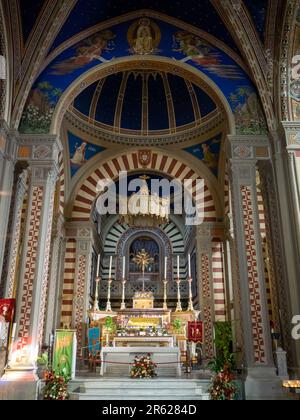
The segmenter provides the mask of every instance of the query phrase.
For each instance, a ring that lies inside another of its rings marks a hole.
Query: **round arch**
[[[97,66],[93,68],[76,79],[64,92],[56,106],[53,116],[50,130],[50,134],[58,135],[65,115],[69,107],[78,95],[89,86],[95,82],[105,77],[122,71],[139,70],[143,70],[164,71],[172,74],[177,75],[189,80],[205,90],[216,102],[224,112],[227,118],[228,134],[235,135],[236,131],[235,121],[233,113],[228,101],[218,86],[207,76],[203,72],[188,64],[170,59],[166,57],[146,56],[132,56],[119,58]]]
[[[174,153],[159,149],[149,149],[149,164],[145,165],[140,160],[138,150],[131,150],[128,154],[128,149],[117,153],[113,157],[108,151],[106,156],[102,156],[101,160],[96,156],[90,163],[84,174],[82,173],[75,184],[66,203],[66,212],[65,216],[70,220],[80,222],[85,222],[90,220],[93,206],[97,197],[97,193],[96,189],[98,181],[102,179],[109,179],[116,181],[119,177],[119,171],[126,171],[130,174],[143,171],[165,175],[171,179],[177,179],[183,182],[184,180],[189,179],[193,180],[193,187],[192,192],[194,196],[196,192],[196,184],[197,180],[203,180],[204,184],[203,188],[204,196],[200,198],[196,204],[199,210],[204,213],[205,220],[213,222],[223,217],[223,211],[222,200],[220,199],[217,182],[213,175],[208,168],[202,174],[191,158],[187,159],[181,157],[183,153],[180,153],[180,158],[178,152]]]

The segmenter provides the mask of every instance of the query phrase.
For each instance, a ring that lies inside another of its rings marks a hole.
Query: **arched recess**
[[[145,56],[132,56],[119,58],[97,66],[88,71],[79,77],[65,90],[55,108],[49,133],[58,135],[66,112],[69,107],[80,93],[93,83],[109,75],[117,73],[121,71],[140,70],[165,71],[165,72],[180,76],[190,81],[203,88],[216,102],[224,112],[227,118],[228,134],[236,135],[235,119],[231,107],[223,93],[215,83],[206,75],[201,71],[183,62],[173,60],[167,57]]]
[[[86,222],[90,220],[92,209],[97,196],[97,185],[99,180],[106,179],[110,179],[116,181],[119,177],[120,171],[126,171],[130,174],[136,172],[151,172],[158,174],[162,174],[172,179],[177,179],[183,182],[185,180],[193,179],[193,195],[196,194],[196,180],[203,180],[204,200],[202,196],[196,203],[198,210],[204,213],[205,221],[214,222],[223,217],[223,210],[218,191],[218,185],[211,173],[204,174],[189,161],[182,158],[178,159],[178,153],[172,153],[159,149],[149,150],[151,157],[148,165],[146,167],[139,159],[139,151],[136,150],[120,152],[111,157],[102,156],[100,161],[96,156],[92,161],[84,176],[81,173],[81,180],[75,186],[69,197],[65,214],[68,219],[77,222]]]

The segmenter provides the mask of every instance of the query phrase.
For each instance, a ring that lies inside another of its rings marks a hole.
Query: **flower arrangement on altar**
[[[133,363],[131,370],[131,378],[134,379],[153,378],[157,376],[155,370],[157,366],[153,361],[150,354],[146,355],[148,356],[141,356],[143,357],[136,356]]]
[[[44,400],[66,400],[69,398],[68,389],[67,391],[69,379],[64,373],[58,373],[50,370],[45,373],[45,377]]]

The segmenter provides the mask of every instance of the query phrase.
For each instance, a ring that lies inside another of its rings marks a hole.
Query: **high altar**
[[[182,356],[184,355],[187,349],[187,323],[196,319],[197,315],[196,311],[192,310],[184,312],[179,310],[173,312],[167,308],[166,301],[163,308],[154,308],[154,295],[150,292],[141,291],[134,294],[132,308],[128,308],[122,303],[120,310],[115,312],[110,311],[101,311],[96,307],[90,313],[91,323],[101,325],[102,334],[101,367],[100,375],[111,375],[128,376],[131,365],[136,355],[146,354],[150,353],[154,361],[158,364],[157,373],[161,376],[181,376],[181,362],[185,361]],[[109,317],[113,319],[117,329],[113,331],[105,326],[105,320]],[[173,324],[174,319],[181,321],[181,327],[175,330]],[[107,307],[110,308],[109,301]],[[180,300],[180,292],[178,297]]]

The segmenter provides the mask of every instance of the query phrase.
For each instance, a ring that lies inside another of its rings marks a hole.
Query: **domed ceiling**
[[[164,72],[146,71],[124,71],[107,77],[91,85],[78,96],[74,102],[71,111],[84,120],[103,129],[121,133],[135,135],[168,134],[182,131],[196,127],[213,118],[218,113],[218,107],[209,95],[199,87],[187,80],[175,75]]]

